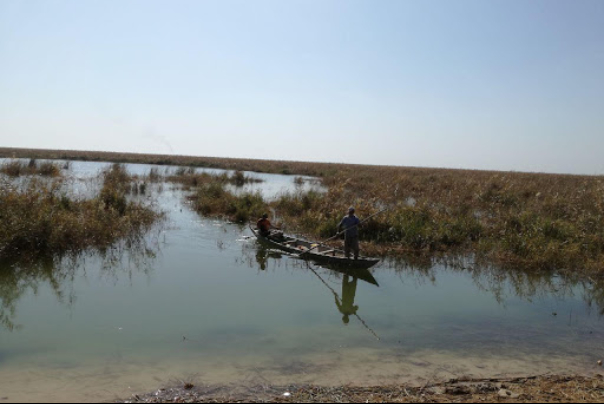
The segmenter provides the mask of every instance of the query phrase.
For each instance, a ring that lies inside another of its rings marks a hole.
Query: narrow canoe
[[[258,230],[250,227],[251,230],[257,238],[261,242],[287,252],[298,255],[302,258],[316,261],[316,262],[336,267],[367,269],[377,264],[379,259],[360,256],[356,259],[346,258],[344,251],[293,237],[284,235],[282,239],[274,239],[270,237],[261,236]]]

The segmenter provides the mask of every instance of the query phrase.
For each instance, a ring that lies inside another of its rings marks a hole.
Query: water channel
[[[142,245],[120,246],[104,253],[87,253],[58,262],[46,261],[27,266],[16,263],[0,263],[0,399],[15,401],[104,401],[150,391],[181,380],[200,384],[351,384],[367,385],[425,381],[467,375],[476,377],[556,373],[599,373],[596,361],[604,357],[603,293],[587,281],[575,282],[551,275],[501,271],[494,269],[387,260],[370,270],[378,285],[262,248],[245,227],[199,216],[186,203],[185,192],[169,184],[155,184],[144,199],[167,213],[167,221],[149,233]],[[72,162],[72,185],[81,195],[94,189],[93,180],[104,164]],[[266,181],[252,186],[271,198],[282,192],[297,190],[292,176],[250,174]],[[142,176],[151,167],[131,164],[127,169]]]

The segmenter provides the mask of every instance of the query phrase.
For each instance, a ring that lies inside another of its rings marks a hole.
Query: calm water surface
[[[157,186],[147,199],[168,213],[167,222],[150,233],[142,245],[117,247],[103,255],[92,253],[58,263],[43,262],[27,267],[5,262],[0,266],[0,397],[15,401],[100,401],[150,391],[180,379],[197,383],[273,383],[372,384],[447,378],[461,375],[492,376],[545,373],[598,372],[595,363],[604,356],[603,292],[587,282],[579,283],[549,276],[499,272],[495,270],[449,268],[429,263],[384,262],[371,271],[379,286],[259,247],[247,228],[201,217],[187,207],[183,192],[169,185]],[[253,174],[267,182],[254,186],[270,197],[295,189],[293,177]],[[73,163],[74,183],[90,184],[102,166],[97,163]],[[143,175],[149,171],[149,166],[130,165],[129,171]]]

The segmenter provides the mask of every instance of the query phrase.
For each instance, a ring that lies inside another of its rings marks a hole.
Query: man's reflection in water
[[[256,257],[256,261],[259,265],[261,270],[266,270],[267,262],[267,258],[268,254],[266,249],[262,248],[257,249]]]
[[[342,287],[342,297],[341,301],[335,292],[335,301],[339,311],[343,314],[342,320],[344,324],[348,324],[350,320],[349,317],[356,314],[359,308],[358,306],[354,305],[355,296],[356,292],[358,278],[354,277],[350,282],[350,275],[345,275],[343,280]]]

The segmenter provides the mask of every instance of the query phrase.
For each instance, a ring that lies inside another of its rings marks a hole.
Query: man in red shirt
[[[260,233],[263,237],[267,237],[270,236],[271,232],[270,231],[273,226],[268,218],[268,214],[263,214],[262,218],[258,220],[257,224],[257,228],[260,232]]]

